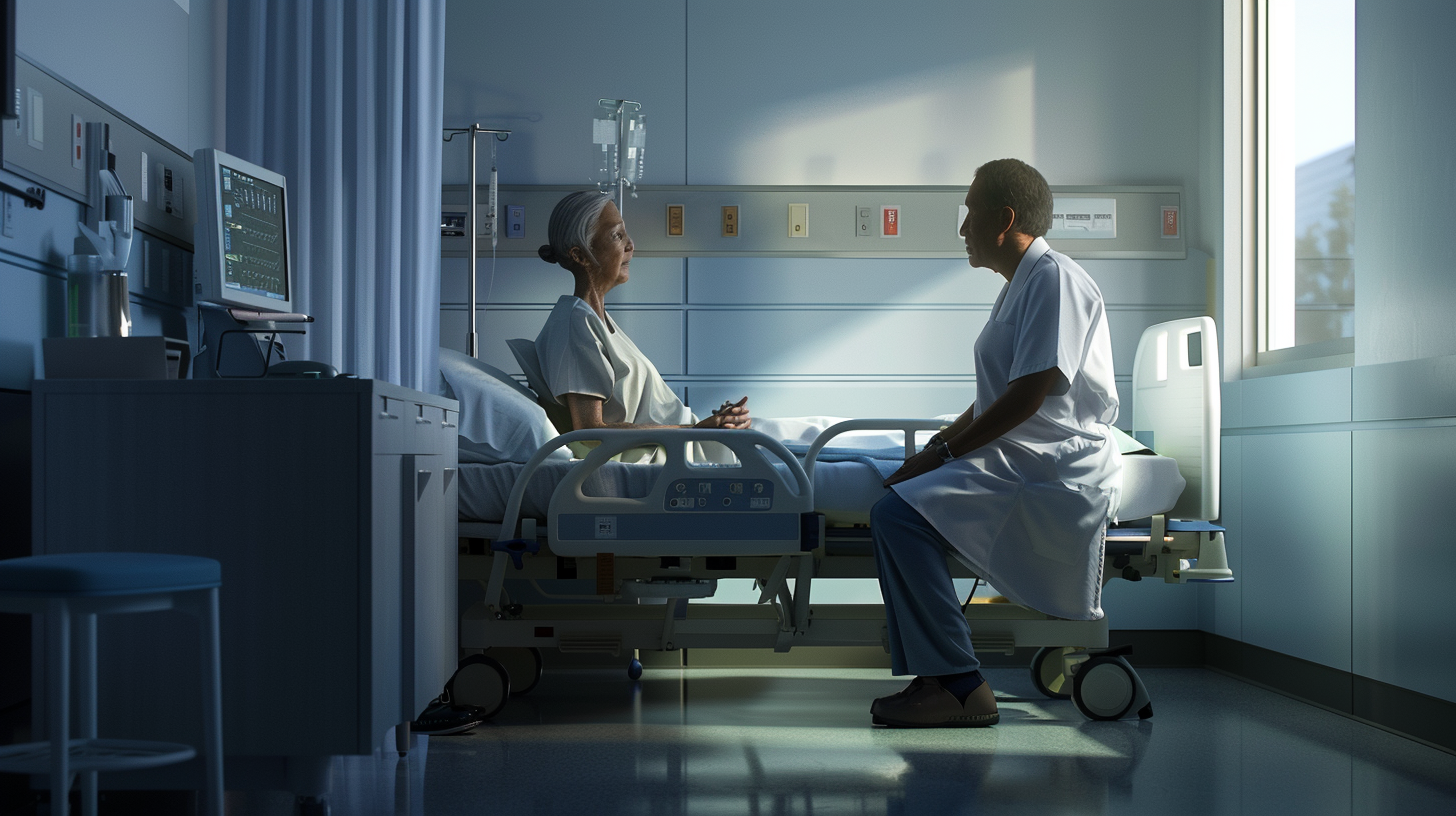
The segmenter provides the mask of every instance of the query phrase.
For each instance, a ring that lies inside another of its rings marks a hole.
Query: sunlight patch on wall
[[[811,185],[919,185],[969,184],[978,165],[995,158],[1014,156],[1034,164],[1035,70],[1029,55],[1013,66],[998,58],[996,67],[971,62],[848,88],[775,106],[760,121],[746,122],[732,175],[741,184]]]

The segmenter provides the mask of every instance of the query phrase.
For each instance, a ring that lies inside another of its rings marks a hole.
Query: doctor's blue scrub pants
[[[887,616],[888,640],[894,675],[937,676],[976,671],[980,665],[974,653],[968,626],[945,559],[954,552],[951,544],[917,511],[892,490],[871,509],[871,527],[880,586]]]

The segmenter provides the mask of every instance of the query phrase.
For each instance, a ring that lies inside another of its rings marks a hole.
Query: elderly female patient
[[[555,206],[547,229],[550,243],[538,249],[542,260],[558,264],[573,274],[574,292],[559,299],[536,340],[535,348],[547,392],[541,398],[558,402],[568,408],[572,429],[683,427],[736,429],[751,427],[746,398],[724,405],[705,419],[698,420],[662,379],[655,367],[605,311],[605,294],[627,281],[634,247],[618,209],[608,196],[592,190],[569,194]]]

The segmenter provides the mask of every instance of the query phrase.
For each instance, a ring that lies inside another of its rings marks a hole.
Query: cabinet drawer
[[[397,454],[410,453],[408,449],[412,435],[414,419],[418,411],[416,403],[376,395],[372,398],[373,454]]]

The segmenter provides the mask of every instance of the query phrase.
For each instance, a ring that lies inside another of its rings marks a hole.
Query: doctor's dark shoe
[[[900,694],[876,700],[872,708],[873,724],[905,728],[928,727],[982,727],[996,724],[1000,719],[994,696],[989,683],[983,683],[970,693],[963,704],[934,677],[922,677],[919,686],[912,686]]]
[[[475,706],[452,705],[436,699],[411,724],[410,729],[412,733],[435,736],[458,734],[479,726],[487,719],[485,710]]]
[[[913,693],[920,688],[923,683],[923,678],[917,676],[904,688],[893,694],[881,698],[877,698],[872,702],[871,711],[875,724],[880,724],[879,717],[880,710],[884,705]]]

